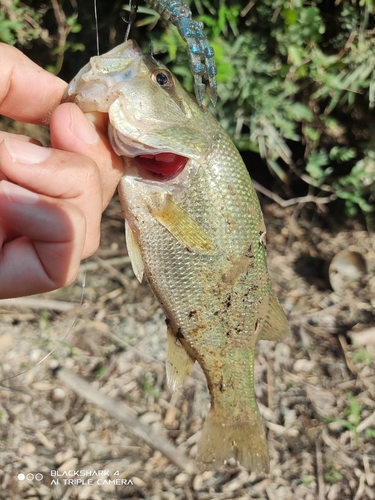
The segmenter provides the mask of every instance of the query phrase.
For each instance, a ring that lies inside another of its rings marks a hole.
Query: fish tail
[[[228,422],[228,415],[220,415],[213,407],[207,416],[203,427],[201,439],[198,445],[198,451],[196,459],[198,467],[202,470],[216,470],[228,460],[233,458],[248,470],[267,473],[269,472],[269,458],[265,434],[262,420],[259,411],[250,413],[248,420],[237,422]]]

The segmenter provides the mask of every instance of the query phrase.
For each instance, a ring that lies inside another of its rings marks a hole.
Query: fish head
[[[89,62],[78,74],[68,87],[65,100],[76,102],[84,112],[98,111],[108,113],[109,121],[108,132],[112,148],[120,156],[135,160],[125,162],[126,173],[150,183],[159,182],[176,184],[176,177],[183,173],[183,177],[189,177],[195,172],[207,153],[213,141],[212,135],[206,130],[205,119],[210,113],[198,105],[194,96],[187,92],[167,68],[151,56],[144,56],[134,40],[128,40],[104,55],[92,57]]]

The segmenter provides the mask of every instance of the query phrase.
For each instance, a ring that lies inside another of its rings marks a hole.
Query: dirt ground
[[[292,333],[285,341],[278,343],[261,341],[257,348],[255,373],[257,398],[265,423],[271,463],[270,475],[258,475],[232,463],[216,472],[199,473],[192,469],[203,422],[209,406],[209,398],[203,372],[196,366],[183,389],[174,394],[167,388],[165,368],[166,327],[163,314],[146,283],[139,284],[133,275],[124,243],[123,222],[118,200],[114,199],[103,217],[101,249],[83,265],[75,285],[52,293],[11,301],[0,301],[0,495],[4,499],[122,499],[183,500],[230,499],[373,500],[375,496],[375,239],[357,222],[339,221],[331,215],[319,215],[313,205],[283,208],[261,197],[267,226],[268,257],[271,279],[290,320]],[[328,280],[328,264],[337,253],[345,249],[359,252],[367,262],[367,274],[333,291]],[[109,400],[99,407],[99,394],[107,395],[121,414],[131,414],[134,424],[129,427],[110,414]],[[71,373],[87,381],[96,391],[90,400],[88,388],[80,390],[68,380]],[[162,453],[152,433],[173,444],[175,450],[169,458]],[[149,446],[139,434],[139,426],[150,438]],[[182,454],[182,466],[176,466],[177,459]]]

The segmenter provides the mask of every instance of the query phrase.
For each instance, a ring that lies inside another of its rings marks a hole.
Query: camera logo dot
[[[34,479],[37,481],[42,481],[43,477],[43,474],[39,473],[36,473],[35,475],[31,473],[28,473],[25,477],[25,474],[21,473],[17,475],[17,477],[19,481],[22,481],[26,479],[29,481],[33,481]]]

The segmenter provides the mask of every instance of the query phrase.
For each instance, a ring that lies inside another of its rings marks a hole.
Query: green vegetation
[[[362,421],[362,414],[363,408],[352,393],[351,391],[347,391],[347,396],[349,405],[344,412],[345,418],[341,419],[332,419],[331,421],[336,423],[345,428],[351,431],[357,448],[359,447],[359,433],[358,428]],[[375,429],[370,428],[366,428],[364,431],[365,436],[371,438],[375,437]]]
[[[41,20],[43,15],[43,9],[36,10],[17,0],[12,0],[8,1],[0,1],[0,41],[13,45],[17,44],[23,46],[42,36]]]
[[[361,363],[365,365],[366,366],[370,366],[372,362],[373,358],[373,354],[366,348],[358,348],[353,350],[352,359],[353,363]]]
[[[332,469],[329,470],[325,472],[324,477],[325,481],[333,484],[338,482],[342,480],[344,478],[343,477],[342,473],[332,468]]]
[[[344,199],[348,215],[355,215],[359,210],[368,217],[373,213],[375,204],[375,129],[374,125],[375,89],[375,2],[371,0],[343,0],[339,2],[270,0],[249,3],[238,0],[184,0],[191,5],[195,18],[203,21],[216,54],[219,101],[214,113],[242,151],[249,150],[258,153],[288,192],[293,193],[294,184],[311,195]],[[0,40],[22,47],[29,46],[33,40],[44,40],[52,53],[50,68],[57,72],[66,60],[72,57],[70,52],[88,49],[88,54],[95,53],[93,9],[92,0],[83,0],[78,4],[65,0],[51,0],[51,5],[32,2],[28,8],[18,0],[8,0],[6,4],[12,6],[0,13]],[[155,53],[165,61],[191,91],[193,87],[185,44],[174,27],[157,22],[158,16],[141,0],[136,25],[132,30],[132,36],[141,42],[146,52],[152,38]],[[108,42],[102,43],[102,50],[106,50],[110,44],[119,43],[125,31],[121,9],[127,4],[116,1],[111,4],[98,0],[100,34],[102,41],[108,34]]]
[[[95,369],[94,373],[95,377],[100,377],[104,375],[107,372],[108,368],[104,366],[101,366],[96,369]]]
[[[42,308],[40,312],[40,319],[41,317],[40,324],[42,332],[48,334],[50,327],[49,311],[46,308]]]
[[[159,396],[158,390],[154,387],[152,378],[148,373],[144,378],[142,382],[142,388],[145,394],[150,396],[152,397],[156,400],[158,400]]]
[[[68,34],[73,33],[79,33],[82,27],[78,22],[78,5],[73,1],[68,5],[66,14],[64,2],[59,2],[55,0],[45,3],[33,1],[25,3],[18,0],[0,0],[0,41],[16,46],[22,50],[29,49],[35,45],[51,53],[49,57],[41,56],[42,60],[46,59],[50,61],[45,65],[46,69],[58,74],[64,61],[64,56],[67,52],[84,51],[85,44],[68,40]]]
[[[311,475],[303,475],[301,479],[304,486],[309,487],[314,484],[314,477]]]
[[[242,2],[191,0],[192,5],[205,23],[216,54],[218,68],[219,100],[215,113],[241,149],[259,152],[270,168],[284,183],[291,184],[300,177],[307,184],[306,193],[326,196],[328,192],[346,201],[347,214],[354,215],[360,209],[365,215],[373,212],[375,199],[375,163],[374,124],[375,86],[374,1],[314,2],[271,0],[248,4],[248,12]],[[192,89],[184,45],[174,29],[167,29],[155,43],[155,49],[168,53],[168,59],[174,72],[182,76]]]

